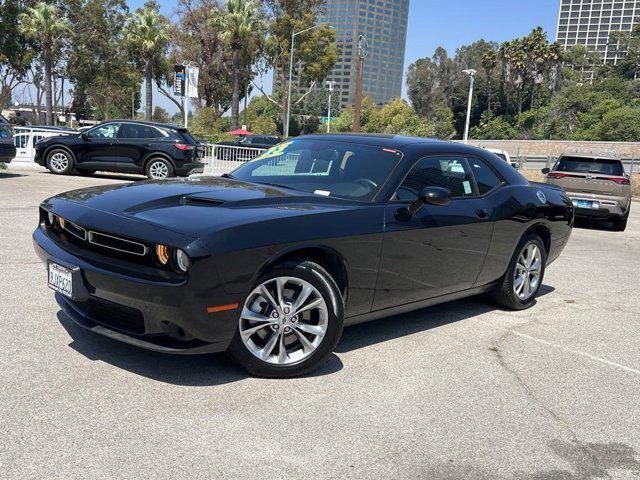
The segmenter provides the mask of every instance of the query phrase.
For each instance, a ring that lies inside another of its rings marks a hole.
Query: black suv
[[[12,125],[0,114],[0,163],[8,163],[16,156],[16,149],[14,143]]]
[[[116,120],[102,123],[79,134],[51,137],[42,140],[35,145],[35,162],[46,167],[54,174],[68,174],[75,171],[81,174],[90,174],[98,170],[102,171],[145,174],[152,179],[160,179],[173,176],[186,176],[193,173],[202,173],[205,164],[200,161],[204,156],[204,149],[189,133],[185,128],[173,125],[127,120]]]
[[[257,148],[262,148],[267,149],[281,142],[281,140],[278,136],[270,135],[247,135],[233,141],[225,141],[218,143],[221,145],[225,145],[242,147]]]

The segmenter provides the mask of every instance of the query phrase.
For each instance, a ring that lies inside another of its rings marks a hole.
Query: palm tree
[[[219,20],[219,26],[223,29],[222,37],[229,45],[232,52],[232,92],[231,115],[231,124],[233,129],[238,128],[240,93],[240,62],[241,54],[254,44],[256,32],[259,30],[259,26],[261,21],[259,17],[259,10],[252,0],[228,0],[227,7],[228,11]]]
[[[159,14],[151,8],[145,8],[145,9],[137,11],[129,21],[126,28],[126,39],[142,58],[144,62],[145,90],[145,119],[151,122],[153,110],[153,95],[152,91],[154,72],[153,66],[158,57],[165,54],[169,43],[169,37],[166,20]]]
[[[491,86],[492,74],[497,66],[498,60],[498,55],[495,50],[489,49],[482,54],[481,59],[481,63],[485,71],[487,79],[487,94],[488,98],[487,103],[487,109],[490,120],[491,118],[491,99],[492,95]]]
[[[48,126],[53,124],[53,111],[52,78],[53,50],[59,43],[62,36],[68,29],[68,23],[60,14],[56,6],[41,2],[30,8],[20,16],[22,33],[39,45],[42,51],[44,67],[45,67],[45,97],[46,111],[45,122]]]

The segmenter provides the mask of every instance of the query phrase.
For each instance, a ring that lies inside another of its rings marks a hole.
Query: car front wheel
[[[47,156],[47,167],[52,173],[57,174],[69,174],[73,170],[74,162],[71,154],[65,150],[61,149],[53,149]]]
[[[251,374],[262,377],[282,378],[300,376],[317,368],[332,352],[341,336],[343,325],[343,310],[342,297],[334,280],[326,270],[314,262],[300,261],[278,266],[260,278],[246,299],[239,317],[237,331],[228,350],[231,356]]]
[[[546,267],[547,253],[543,241],[538,235],[528,234],[521,239],[513,255],[506,273],[493,293],[494,300],[502,307],[513,310],[523,310],[532,306],[542,284]]]

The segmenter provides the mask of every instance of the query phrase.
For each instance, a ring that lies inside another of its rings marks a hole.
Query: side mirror
[[[407,208],[412,214],[416,214],[426,204],[438,206],[443,206],[448,205],[451,201],[450,191],[444,188],[438,187],[424,187],[420,192],[416,201]]]
[[[87,134],[85,133],[87,132],[81,132],[80,137],[84,140],[86,141],[88,138]]]
[[[551,172],[550,168],[546,167],[542,169],[541,172],[546,175],[547,174]]]

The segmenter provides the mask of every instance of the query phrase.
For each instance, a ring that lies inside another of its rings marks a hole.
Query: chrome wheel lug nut
[[[287,314],[291,311],[290,310],[288,307],[285,307],[283,311],[284,311],[285,314]]]
[[[274,311],[272,314],[273,319],[274,318],[278,318],[279,316],[278,312]]]

